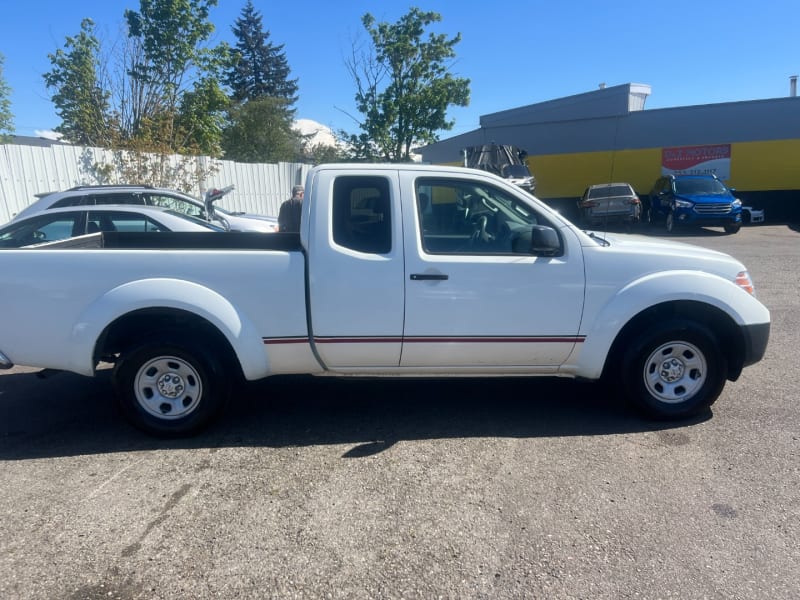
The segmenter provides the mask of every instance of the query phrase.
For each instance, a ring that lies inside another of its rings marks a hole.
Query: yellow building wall
[[[762,191],[787,190],[800,190],[800,139],[735,143],[731,150],[731,178],[728,183],[732,187],[745,191],[755,190]]]
[[[535,196],[542,198],[563,198],[580,196],[588,185],[598,183],[629,182],[640,195],[647,194],[655,181],[661,174],[662,148],[527,156],[527,164],[536,179]],[[738,190],[751,191],[800,190],[800,139],[733,143],[731,149],[731,178],[727,183]]]

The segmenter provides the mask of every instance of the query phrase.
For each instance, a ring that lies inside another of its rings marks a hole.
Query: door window
[[[332,215],[333,241],[340,246],[365,253],[380,254],[390,253],[392,248],[390,198],[389,181],[383,177],[365,176],[341,176],[334,181]]]
[[[88,218],[88,225],[89,231],[100,231],[107,232],[111,231],[134,232],[147,232],[168,231],[170,230],[147,217],[135,212],[125,212],[97,211],[95,212],[90,212]]]
[[[65,239],[82,234],[83,230],[79,226],[82,212],[72,212],[68,214],[45,214],[36,218],[27,219],[21,223],[6,227],[0,234],[0,247],[11,248],[17,248],[29,245]]]
[[[418,220],[422,246],[425,252],[431,254],[530,254],[530,238],[526,236],[535,224],[548,224],[531,206],[515,196],[480,181],[468,180],[422,178],[417,181],[416,190]]]
[[[205,212],[201,204],[192,202],[186,199],[165,194],[158,194],[152,193],[147,195],[147,204],[171,209],[177,212],[199,218],[205,219]]]

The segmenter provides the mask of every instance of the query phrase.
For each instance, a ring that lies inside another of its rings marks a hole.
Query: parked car
[[[12,221],[46,210],[60,207],[115,204],[119,205],[160,206],[197,218],[209,221],[230,230],[272,232],[277,231],[277,218],[240,212],[230,212],[213,204],[232,190],[233,186],[218,190],[209,190],[204,201],[175,190],[139,185],[116,185],[114,186],[77,186],[64,191],[47,193],[18,213]]]
[[[641,203],[638,195],[629,183],[617,183],[595,184],[587,187],[578,203],[581,214],[582,223],[590,227],[598,224],[617,223],[634,224],[639,222],[641,217]]]
[[[666,175],[656,181],[649,195],[649,204],[647,214],[649,222],[653,224],[663,221],[668,232],[672,232],[677,226],[722,226],[727,233],[737,233],[742,225],[742,202],[733,195],[734,190],[728,187],[714,175]]]
[[[88,207],[75,207],[55,208],[25,216],[19,216],[0,229],[0,248],[19,248],[52,242],[98,232],[122,231],[143,232],[195,231],[216,232],[224,232],[225,229],[196,217],[189,216],[167,208],[150,206],[110,205],[99,205]]]
[[[742,223],[746,225],[749,224],[763,223],[765,220],[765,209],[759,209],[749,206],[742,206]]]

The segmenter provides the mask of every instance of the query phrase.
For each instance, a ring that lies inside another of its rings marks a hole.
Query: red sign
[[[715,145],[692,146],[668,148],[662,149],[662,173],[687,174],[715,174],[722,179],[729,179],[730,172],[731,144],[719,144]]]

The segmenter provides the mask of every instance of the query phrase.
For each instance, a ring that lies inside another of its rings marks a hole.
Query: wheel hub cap
[[[644,363],[643,381],[647,390],[656,400],[666,403],[678,403],[691,399],[702,387],[708,378],[708,367],[705,356],[697,346],[685,340],[676,340],[665,343],[654,349]]]
[[[663,380],[668,383],[673,383],[681,378],[685,371],[685,367],[683,363],[676,358],[669,358],[662,363],[660,371],[660,375]]]
[[[160,394],[166,398],[176,398],[182,394],[185,388],[184,382],[181,376],[173,372],[169,372],[160,376],[157,381],[157,386]]]

